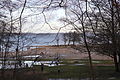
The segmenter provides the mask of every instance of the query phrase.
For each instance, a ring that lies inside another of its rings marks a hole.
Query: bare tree
[[[72,2],[72,0],[68,2],[69,3],[67,4],[72,6],[67,6],[66,13],[67,15],[66,20],[63,20],[67,23],[68,23],[73,26],[75,30],[81,34],[82,32],[83,35],[82,36],[84,43],[85,46],[88,53],[89,58],[90,68],[91,76],[90,76],[92,80],[96,79],[94,77],[93,67],[91,53],[89,47],[89,45],[87,41],[87,36],[86,38],[87,34],[86,32],[87,30],[91,30],[93,29],[89,26],[90,27],[85,26],[88,20],[88,15],[87,17],[88,9],[88,1],[87,0],[85,1],[78,0],[74,1],[74,0]],[[85,5],[84,9],[83,6],[83,5]]]
[[[97,43],[98,41],[98,45],[99,43],[101,47],[101,51],[103,49],[104,52],[102,53],[106,53],[106,52],[113,57],[115,65],[115,69],[118,73],[119,69],[118,62],[117,63],[118,59],[117,57],[119,53],[120,52],[117,52],[119,48],[118,46],[119,42],[119,17],[118,3],[116,3],[116,0],[103,0],[105,1],[101,0],[103,1],[92,0],[91,2],[93,7],[91,7],[91,10],[95,10],[95,12],[93,12],[92,19],[94,21],[93,25],[94,23],[94,29],[96,29],[95,33],[96,32],[95,36],[96,34],[96,40],[98,40]],[[99,41],[98,39],[99,37]],[[105,48],[102,48],[103,47]]]
[[[69,44],[75,45],[79,44],[81,40],[81,34],[76,32],[75,30],[74,32],[64,33],[63,35],[63,39],[66,46],[67,41],[69,46]],[[71,44],[71,42],[72,42],[72,43]]]

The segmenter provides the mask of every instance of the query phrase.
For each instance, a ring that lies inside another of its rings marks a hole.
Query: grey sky
[[[51,33],[58,32],[59,28],[64,26],[64,24],[62,21],[61,23],[59,19],[66,17],[65,14],[65,12],[63,8],[60,8],[48,10],[44,11],[44,15],[42,12],[43,8],[44,7],[48,4],[46,4],[47,2],[43,4],[40,4],[46,0],[41,0],[41,3],[40,0],[27,0],[27,4],[22,17],[23,19],[22,32],[27,32],[42,33]],[[20,7],[20,9],[16,11],[13,13],[14,17],[15,18],[19,17],[19,16],[21,9]],[[63,28],[59,31],[61,32],[65,32],[71,30],[71,27],[66,27],[64,28]],[[17,2],[16,0],[12,0],[13,2]]]

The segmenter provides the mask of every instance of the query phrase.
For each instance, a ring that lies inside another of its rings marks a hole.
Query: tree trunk
[[[112,28],[112,37],[111,35],[112,41],[112,50],[114,58],[115,70],[117,72],[119,72],[119,66],[117,60],[117,45],[116,41],[117,37],[116,39],[116,34],[117,34],[115,30],[116,29],[114,17],[115,17],[114,6],[114,0],[111,0],[111,5],[112,5],[111,9],[111,13],[112,23],[111,30]]]
[[[86,49],[87,49],[89,60],[90,68],[91,70],[90,71],[91,75],[91,79],[89,80],[95,80],[94,71],[92,61],[91,52],[90,54],[90,49],[89,49],[86,37],[85,27],[83,23],[82,22],[83,35],[83,37]],[[87,9],[88,11],[87,6],[87,2],[88,4],[87,0],[86,1],[86,15],[87,13]],[[82,20],[83,22],[83,18],[82,16]]]
[[[118,64],[120,64],[120,53],[118,53]]]
[[[114,59],[115,71],[118,72],[119,72],[119,65],[117,61],[119,60],[117,60],[117,56],[118,55],[114,54]]]
[[[89,49],[88,44],[86,40],[86,38],[84,26],[83,25],[83,30],[84,40],[85,46],[87,50],[89,59],[90,68],[91,70],[90,71],[91,75],[91,79],[94,80],[95,80],[94,76],[94,72],[93,67],[91,54]]]

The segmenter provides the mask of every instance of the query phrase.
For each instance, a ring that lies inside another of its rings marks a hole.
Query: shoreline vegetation
[[[44,56],[45,59],[53,59],[53,57],[58,56],[62,58],[63,59],[88,59],[88,56],[85,46],[81,45],[46,45],[46,46],[44,45],[42,46],[26,46],[27,50],[23,51],[19,51],[19,56],[28,56],[37,55]],[[95,51],[91,49],[95,47],[91,47],[90,50],[91,50],[91,54],[93,61],[94,59],[97,60],[112,60],[114,59],[110,56],[96,52],[97,51]],[[16,52],[9,52],[6,57],[8,56],[9,57],[15,57]]]
[[[85,46],[81,45],[50,45],[46,46],[28,46],[27,50],[19,53],[24,56],[31,55],[39,55],[44,56],[45,59],[50,59],[54,57],[55,56],[59,56],[63,59],[88,59],[88,56]],[[97,60],[112,60],[112,57],[109,56],[104,54],[99,53],[93,50],[92,48],[95,48],[93,47],[89,48],[91,49],[91,54],[93,61],[94,59]],[[79,50],[78,48],[79,46]]]

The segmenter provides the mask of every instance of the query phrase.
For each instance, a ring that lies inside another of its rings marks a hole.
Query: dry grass
[[[88,55],[86,51],[84,51],[86,50],[81,48],[83,47],[79,47],[82,49],[78,50],[77,50],[73,48],[70,47],[72,46],[66,46],[62,45],[64,46],[60,45],[62,46],[39,46],[36,48],[28,49],[27,51],[23,51],[25,52],[21,55],[31,55],[40,54],[40,56],[42,51],[44,53],[44,57],[48,59],[48,58],[52,58],[56,56],[57,55],[58,55],[63,59],[88,59]],[[112,60],[112,58],[108,56],[100,54],[99,54],[96,52],[91,52],[91,55],[93,59],[102,60]]]

